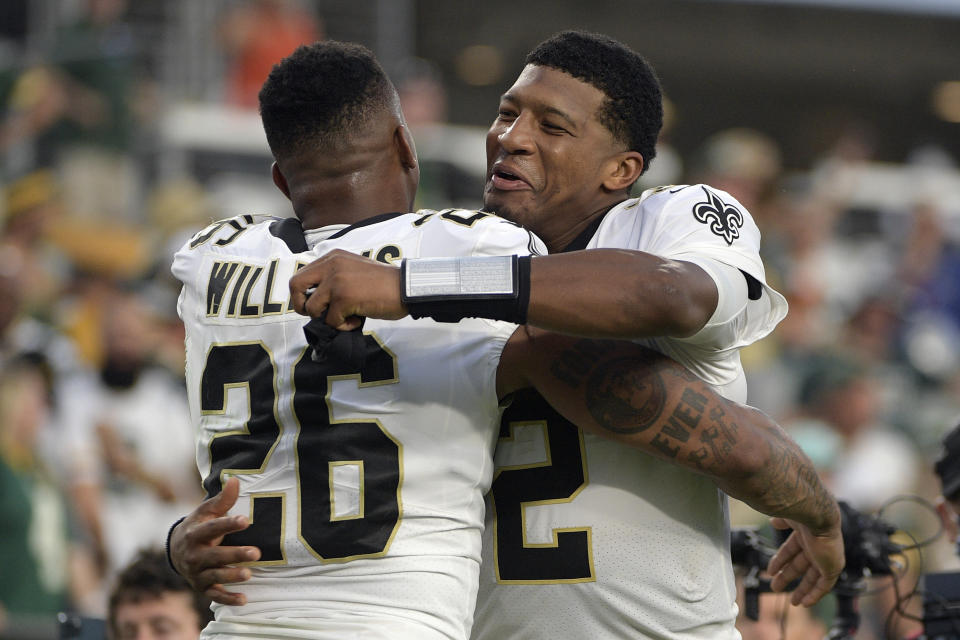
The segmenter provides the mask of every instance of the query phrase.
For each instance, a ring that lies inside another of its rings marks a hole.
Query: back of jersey
[[[307,319],[290,310],[287,282],[297,268],[336,247],[391,263],[406,257],[530,253],[530,234],[491,215],[449,211],[425,215],[409,214],[381,217],[358,225],[321,229],[308,235],[315,246],[308,251],[296,222],[243,216],[218,223],[197,235],[176,255],[173,271],[185,283],[178,308],[186,327],[188,388],[194,420],[199,426],[197,460],[208,495],[218,493],[229,475],[241,479],[241,497],[233,511],[251,517],[250,529],[227,538],[225,544],[254,544],[262,550],[261,560],[252,564],[253,579],[234,588],[246,594],[249,603],[242,607],[220,606],[204,637],[417,638],[467,638],[471,625],[478,578],[484,493],[491,483],[493,447],[499,416],[494,380],[501,350],[515,326],[481,319],[441,325],[430,320],[367,321],[362,332],[352,336],[353,355],[314,359],[302,332]]]

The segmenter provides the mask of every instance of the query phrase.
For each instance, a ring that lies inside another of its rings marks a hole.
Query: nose
[[[521,114],[502,131],[498,135],[498,140],[502,148],[510,154],[523,154],[532,152],[534,144],[531,127],[532,119]]]

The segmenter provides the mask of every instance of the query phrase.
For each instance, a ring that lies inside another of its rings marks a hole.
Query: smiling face
[[[607,95],[592,85],[551,67],[528,65],[511,88],[501,98],[498,115],[486,136],[487,172],[484,194],[484,208],[525,226],[539,235],[552,251],[561,249],[606,208],[626,198],[629,188],[640,174],[644,162],[639,153],[629,150],[597,119]]]

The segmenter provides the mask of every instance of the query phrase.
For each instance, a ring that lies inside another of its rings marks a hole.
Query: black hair
[[[298,47],[293,53],[274,66],[259,93],[260,113],[269,146],[276,158],[295,154],[311,146],[326,146],[354,131],[362,131],[362,126],[372,114],[391,106],[395,90],[371,51],[359,44],[326,40]]]
[[[605,35],[581,31],[563,31],[538,44],[528,55],[525,63],[557,69],[591,85],[603,92],[607,98],[597,115],[599,121],[612,132],[615,138],[643,156],[645,172],[656,153],[655,146],[663,121],[662,95],[659,81],[654,70],[644,58],[625,45]]]
[[[115,627],[117,609],[122,605],[159,599],[165,593],[185,593],[190,595],[193,607],[197,615],[199,628],[203,629],[214,618],[210,607],[211,601],[202,594],[193,590],[185,578],[173,571],[168,562],[165,551],[158,549],[141,549],[134,560],[121,570],[109,597],[108,610],[108,624],[114,633],[118,631]]]

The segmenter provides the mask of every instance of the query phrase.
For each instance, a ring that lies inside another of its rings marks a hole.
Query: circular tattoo
[[[638,361],[633,358],[623,358],[612,362],[587,380],[586,396],[591,415],[603,427],[609,431],[622,434],[633,434],[641,432],[650,427],[662,414],[666,399],[666,392],[664,383],[660,376],[647,369],[637,370]]]

